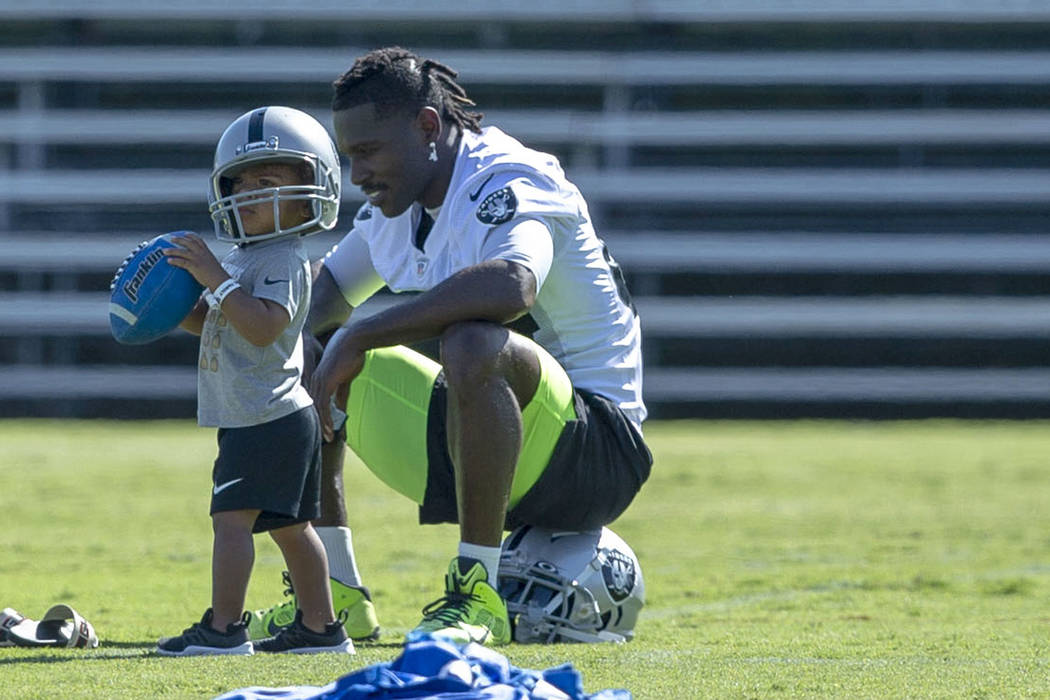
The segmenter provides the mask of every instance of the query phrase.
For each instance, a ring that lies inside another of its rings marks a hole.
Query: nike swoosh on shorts
[[[213,486],[213,495],[217,495],[224,490],[229,487],[241,481],[243,481],[243,477],[231,480],[220,485]]]

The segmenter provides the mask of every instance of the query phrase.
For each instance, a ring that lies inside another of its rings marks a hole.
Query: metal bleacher
[[[587,197],[600,231],[628,275],[646,331],[646,395],[655,416],[1050,416],[1050,243],[1043,232],[1050,216],[1050,5],[1010,0],[813,0],[529,2],[465,0],[448,7],[419,2],[158,2],[133,0],[0,2],[0,395],[7,415],[185,416],[193,413],[196,340],[179,332],[149,347],[120,347],[109,337],[105,302],[109,275],[135,242],[170,229],[210,230],[203,192],[214,141],[230,119],[258,104],[290,103],[329,123],[328,85],[360,52],[398,42],[453,66],[490,123],[558,156]],[[318,255],[339,238],[319,235],[308,243]],[[347,183],[343,206],[352,212],[361,194]]]

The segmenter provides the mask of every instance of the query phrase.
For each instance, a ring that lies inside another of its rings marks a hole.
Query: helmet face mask
[[[234,243],[245,243],[292,235],[305,235],[333,229],[337,221],[341,187],[341,168],[335,147],[325,128],[308,114],[291,108],[274,106],[256,109],[241,116],[225,130],[216,148],[214,165],[209,186],[209,212],[213,221],[217,238]],[[231,177],[248,166],[269,162],[303,164],[312,175],[306,183],[232,193]],[[240,207],[247,205],[255,206],[269,202],[273,206],[274,228],[269,232],[247,235],[242,222]],[[288,201],[306,201],[310,203],[310,216],[304,221],[288,228],[282,228],[280,222],[280,204]]]
[[[638,614],[644,603],[644,584],[640,566],[631,548],[609,528],[581,533],[566,533],[525,526],[510,534],[504,541],[499,572],[499,591],[505,600],[514,625],[514,641],[527,643],[625,641],[632,639]]]

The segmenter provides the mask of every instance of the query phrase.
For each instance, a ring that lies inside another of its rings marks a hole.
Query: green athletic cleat
[[[496,590],[489,584],[485,566],[476,560],[465,557],[457,557],[451,561],[446,578],[446,595],[423,608],[423,621],[406,636],[407,643],[429,638],[445,640],[462,645],[471,642],[494,645],[510,643],[510,625],[506,605]]]
[[[335,579],[330,579],[334,611],[337,618],[345,614],[344,626],[349,637],[355,641],[362,642],[376,641],[380,635],[380,628],[369,590],[365,587],[356,587],[347,585]]]
[[[368,588],[349,586],[330,578],[334,611],[337,617],[346,614],[344,626],[349,637],[356,642],[376,641],[379,637],[380,629]],[[252,611],[248,629],[251,640],[257,640],[275,636],[283,629],[292,625],[296,617],[297,603],[287,570],[282,576],[286,586],[285,595],[292,597],[267,609]]]

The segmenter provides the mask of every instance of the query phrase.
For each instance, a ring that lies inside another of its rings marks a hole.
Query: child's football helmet
[[[622,642],[632,639],[639,612],[644,604],[644,584],[641,567],[633,551],[620,537],[607,528],[584,532],[562,532],[524,525],[511,533],[503,542],[498,578],[499,592],[506,602],[514,630],[514,641],[547,643],[561,641],[599,642],[604,641]]]
[[[294,234],[302,235],[331,230],[336,224],[340,202],[341,170],[337,151],[327,131],[317,120],[302,111],[283,106],[269,106],[252,110],[239,117],[228,126],[217,143],[209,190],[209,211],[215,227],[216,236],[221,240],[240,243],[250,240],[243,232],[238,207],[250,199],[252,204],[270,201],[274,209],[275,231],[249,237],[252,242]],[[262,161],[306,163],[313,173],[313,182],[306,184],[232,193],[231,175],[247,165]],[[312,218],[289,229],[282,229],[279,220],[279,201],[309,200]]]

